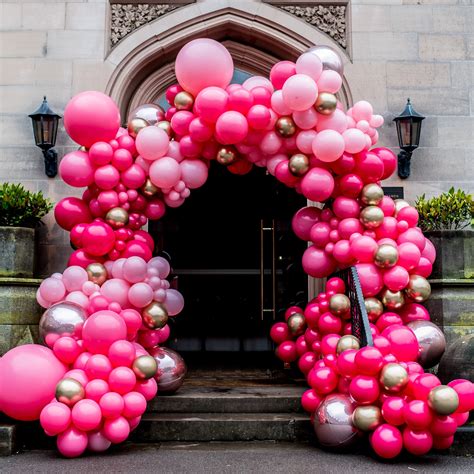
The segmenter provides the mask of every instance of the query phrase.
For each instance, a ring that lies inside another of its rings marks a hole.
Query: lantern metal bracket
[[[398,176],[402,179],[407,179],[410,175],[410,169],[412,152],[404,151],[406,150],[401,150],[398,155]]]
[[[58,165],[57,158],[58,160],[58,155],[57,151],[52,148],[43,151],[45,169],[45,173],[49,178],[53,178],[57,175],[58,171]]]

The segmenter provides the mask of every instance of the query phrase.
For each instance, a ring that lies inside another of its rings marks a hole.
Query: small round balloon
[[[182,386],[187,370],[184,360],[177,352],[165,347],[157,347],[151,351],[151,355],[155,358],[158,366],[157,372],[155,376],[158,386],[158,391],[161,393],[174,393]]]

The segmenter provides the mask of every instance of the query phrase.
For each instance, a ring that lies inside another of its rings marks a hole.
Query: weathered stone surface
[[[35,240],[35,229],[22,227],[0,227],[0,277],[32,277],[34,272]]]
[[[434,60],[438,61],[443,60],[461,60],[466,58],[466,48],[464,38],[462,35],[444,35],[422,34],[419,37],[419,55],[421,60]]]
[[[0,456],[6,456],[11,455],[15,452],[17,448],[16,441],[16,425],[0,422]]]
[[[437,375],[443,383],[447,383],[451,380],[461,378],[472,380],[474,379],[474,366],[473,362],[474,358],[474,334],[461,337],[452,343],[441,359],[438,369]]]

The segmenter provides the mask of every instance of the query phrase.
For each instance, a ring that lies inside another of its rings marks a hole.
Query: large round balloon
[[[0,411],[13,418],[24,421],[30,421],[38,419],[42,410],[54,397],[56,386],[66,372],[66,366],[56,358],[52,350],[46,347],[34,344],[29,344],[13,348],[0,359]]]
[[[446,340],[444,335],[440,328],[430,321],[422,320],[408,322],[407,326],[414,332],[419,345],[419,349],[418,362],[425,368],[430,368],[438,364],[446,349]]]

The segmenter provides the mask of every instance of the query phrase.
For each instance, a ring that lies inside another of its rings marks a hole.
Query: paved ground
[[[32,451],[0,459],[0,470],[1,474],[18,473],[75,473],[134,473],[184,474],[217,473],[283,473],[287,474],[320,473],[350,474],[355,473],[425,473],[440,472],[448,474],[474,472],[474,463],[471,456],[439,455],[429,455],[422,458],[406,457],[396,462],[380,462],[368,454],[328,453],[310,445],[286,443],[256,442],[252,443],[173,443],[149,446],[121,446],[104,455],[88,455],[78,459],[71,460],[62,458],[54,451]]]

